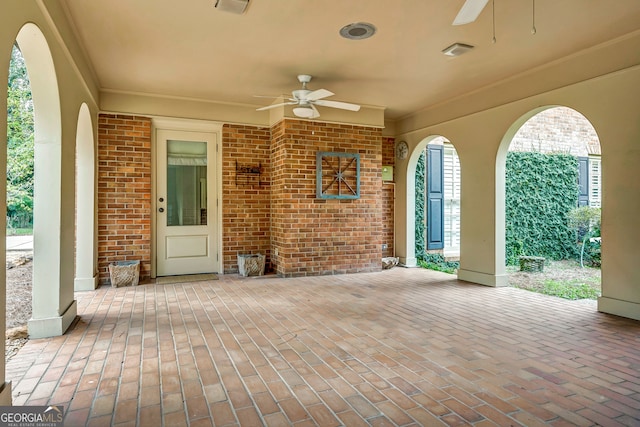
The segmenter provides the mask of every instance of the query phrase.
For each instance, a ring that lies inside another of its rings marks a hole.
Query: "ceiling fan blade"
[[[460,25],[464,25],[475,21],[478,17],[488,2],[488,0],[466,0],[453,22],[453,26]]]
[[[326,100],[318,100],[314,102],[317,105],[347,110],[354,111],[360,111],[360,105],[336,101]]]
[[[294,105],[298,103],[296,102],[284,102],[282,103],[274,104],[263,107],[257,108],[256,111],[261,111],[268,110],[270,109],[288,105]]]
[[[328,97],[333,95],[335,94],[325,89],[318,89],[306,95],[305,99],[311,101],[313,101]]]

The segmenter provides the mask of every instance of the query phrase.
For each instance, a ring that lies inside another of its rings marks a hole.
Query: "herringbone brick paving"
[[[387,426],[475,425],[640,426],[640,322],[598,313],[594,305],[568,301],[511,288],[489,288],[458,281],[445,274],[418,269],[396,268],[378,273],[300,278],[245,278],[234,275],[221,276],[220,280],[172,285],[144,285],[132,288],[102,287],[94,292],[76,293],[80,318],[63,337],[30,341],[7,365],[7,378],[13,381],[14,405],[65,405],[65,425],[170,426]]]

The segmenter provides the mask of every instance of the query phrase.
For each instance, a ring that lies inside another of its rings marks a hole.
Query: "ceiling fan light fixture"
[[[307,106],[298,106],[292,109],[295,116],[305,118],[312,118],[315,114],[314,110],[311,107]]]
[[[474,46],[462,43],[455,43],[442,50],[442,53],[448,56],[455,57],[459,56],[469,51],[474,48]]]
[[[374,35],[377,29],[372,24],[364,22],[355,23],[349,24],[341,28],[339,32],[342,37],[347,39],[354,40],[360,40],[368,38]]]

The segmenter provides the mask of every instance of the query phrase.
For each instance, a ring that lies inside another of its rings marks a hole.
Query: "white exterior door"
[[[216,193],[217,133],[168,130],[157,129],[157,136],[156,237],[156,252],[157,256],[156,271],[157,276],[219,272],[218,252]]]

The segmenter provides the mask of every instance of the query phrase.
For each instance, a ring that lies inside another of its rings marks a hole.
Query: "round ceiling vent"
[[[360,40],[368,38],[374,35],[376,28],[372,24],[361,22],[357,23],[353,23],[345,26],[340,29],[340,35],[345,38],[353,40]]]

